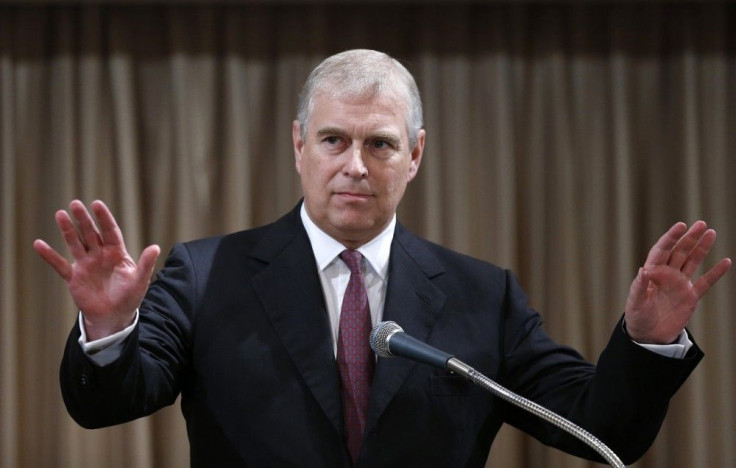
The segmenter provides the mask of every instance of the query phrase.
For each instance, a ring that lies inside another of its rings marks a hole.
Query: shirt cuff
[[[678,359],[683,359],[693,345],[686,330],[683,330],[682,332],[674,343],[666,345],[648,344],[639,343],[633,340],[632,341],[638,345],[663,356]]]
[[[80,337],[78,341],[84,353],[97,365],[101,367],[109,364],[115,361],[120,355],[122,351],[125,339],[131,334],[138,322],[138,310],[136,310],[135,316],[132,324],[124,329],[106,337],[88,343],[83,322],[83,316],[80,310],[78,321],[80,332]]]

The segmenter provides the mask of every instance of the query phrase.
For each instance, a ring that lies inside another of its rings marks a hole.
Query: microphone
[[[625,468],[625,466],[613,451],[589,432],[550,410],[507,389],[451,355],[427,344],[405,333],[401,326],[392,321],[384,321],[377,324],[370,333],[370,345],[372,349],[378,356],[383,358],[402,357],[458,374],[502,399],[519,407],[552,424],[572,435],[592,448],[612,466],[619,468]]]
[[[376,325],[371,332],[370,337],[370,345],[373,351],[380,357],[388,358],[396,356],[403,357],[439,368],[447,369],[447,363],[453,356],[429,345],[405,333],[399,325],[392,321],[385,321]]]

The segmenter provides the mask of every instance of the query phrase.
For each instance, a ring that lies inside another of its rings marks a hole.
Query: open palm
[[[698,221],[689,228],[683,223],[677,223],[657,241],[650,251],[645,263],[632,283],[625,307],[625,316],[627,331],[632,339],[640,343],[667,344],[673,342],[680,334],[691,318],[700,300],[713,285],[730,269],[731,260],[726,257],[695,281],[693,276],[702,263],[715,241],[716,233],[702,221]]]
[[[154,244],[143,251],[137,265],[127,252],[121,232],[109,209],[100,201],[92,202],[91,207],[97,221],[96,225],[83,203],[77,200],[70,202],[69,213],[63,210],[56,213],[56,221],[73,259],[72,264],[42,240],[35,240],[34,248],[39,254],[64,280],[77,307],[82,311],[89,340],[98,339],[125,328],[131,322],[148,286],[160,249]]]

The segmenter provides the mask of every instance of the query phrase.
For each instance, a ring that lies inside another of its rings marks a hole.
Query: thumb
[[[154,270],[156,261],[160,253],[160,246],[153,244],[144,249],[139,258],[137,266],[137,272],[141,281],[149,282]]]
[[[626,310],[629,311],[639,309],[645,301],[650,279],[650,273],[644,268],[641,266],[636,277],[633,281],[630,288],[629,295],[626,302],[627,306]]]

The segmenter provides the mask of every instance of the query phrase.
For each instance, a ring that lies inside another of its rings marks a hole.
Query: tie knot
[[[347,266],[352,274],[361,274],[360,261],[361,263],[362,256],[360,252],[353,250],[345,250],[340,253],[340,257]]]

